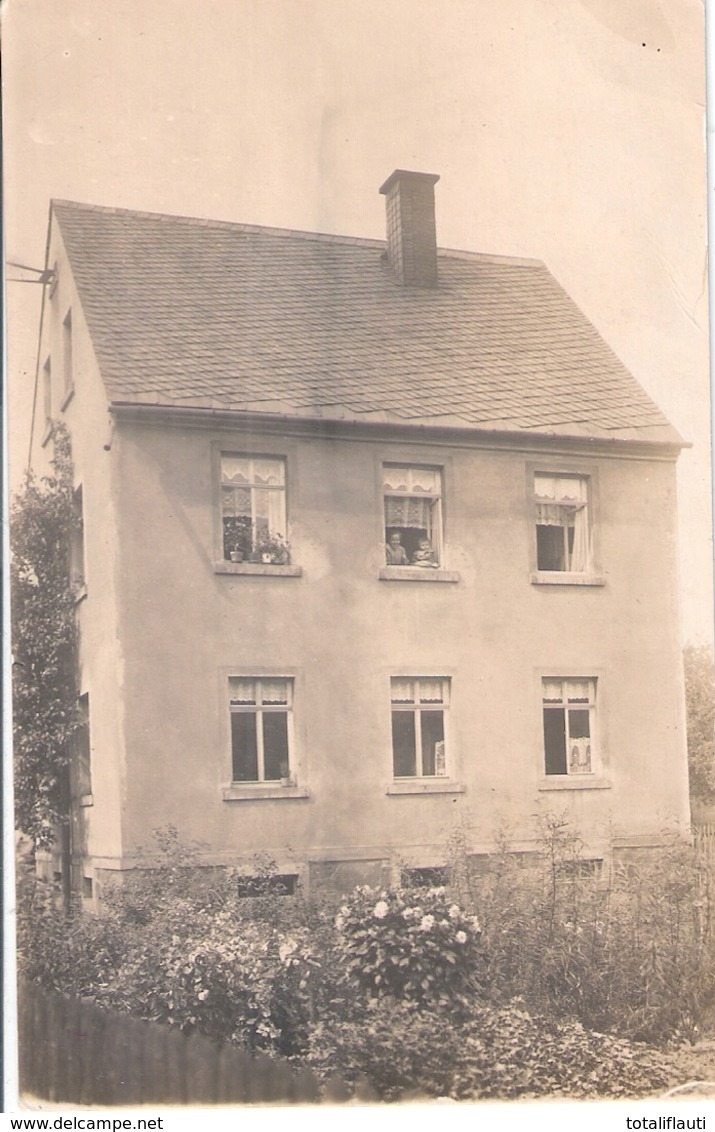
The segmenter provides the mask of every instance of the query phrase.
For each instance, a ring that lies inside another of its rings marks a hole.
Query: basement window
[[[265,876],[243,876],[238,878],[237,885],[237,895],[241,898],[263,898],[271,896],[294,896],[297,890],[298,880],[298,874],[273,874]]]
[[[573,880],[601,880],[603,876],[603,858],[579,858],[558,863],[557,872],[566,879]]]
[[[594,774],[596,755],[595,735],[596,680],[591,678],[564,679],[546,678],[542,683],[545,772],[547,776],[581,776]]]
[[[448,878],[447,868],[443,866],[434,866],[432,867],[424,867],[406,868],[402,871],[401,880],[403,888],[433,888],[446,886]]]

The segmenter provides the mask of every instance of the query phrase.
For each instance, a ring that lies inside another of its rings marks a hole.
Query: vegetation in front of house
[[[73,477],[69,435],[63,426],[56,423],[53,429],[54,454],[51,475],[38,480],[30,471],[10,510],[11,535],[10,587],[13,654],[13,730],[16,825],[41,848],[52,843],[54,828],[66,819],[68,744],[77,722],[76,659],[76,626],[69,557],[71,536],[76,520],[73,508]]]
[[[687,645],[683,652],[685,680],[688,750],[690,792],[694,803],[715,809],[715,666],[712,649],[708,646]]]
[[[455,849],[445,888],[358,888],[336,903],[280,894],[270,862],[257,863],[250,898],[237,870],[197,868],[169,830],[156,868],[131,874],[123,886],[108,890],[103,915],[62,917],[31,881],[23,885],[20,920],[21,968],[31,980],[146,1018],[309,1065],[327,1079],[335,1071],[349,1083],[367,1078],[383,1100],[428,1097],[638,1096],[662,1090],[670,1077],[662,1046],[696,1037],[715,1011],[715,943],[697,863],[688,847],[676,845],[631,861],[608,883],[577,868],[579,843],[565,822],[552,816],[545,819],[541,852],[522,865],[506,846],[478,871],[470,858]]]

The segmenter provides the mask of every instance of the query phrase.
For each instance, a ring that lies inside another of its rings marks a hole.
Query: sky
[[[436,190],[438,240],[441,246],[542,259],[692,447],[679,460],[680,572],[683,640],[707,641],[712,631],[712,563],[705,209],[703,0],[316,0],[53,0],[5,0],[2,8],[5,170],[5,239],[7,259],[42,267],[50,197],[355,236],[384,236],[384,201],[377,189],[396,166],[441,174]],[[10,483],[17,483],[26,462],[41,288],[8,282]]]

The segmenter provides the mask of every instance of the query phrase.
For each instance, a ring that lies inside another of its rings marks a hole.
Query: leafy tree
[[[688,755],[689,765],[690,791],[692,796],[707,804],[715,803],[715,667],[711,647],[687,645],[684,652]]]
[[[73,505],[73,476],[69,436],[64,426],[55,424],[53,432],[54,452],[51,475],[38,479],[29,471],[11,506],[11,617],[13,648],[13,717],[16,820],[18,827],[33,838],[36,846],[46,847],[53,842],[54,827],[66,820],[69,741],[77,723],[76,662],[76,622],[70,572],[70,539],[76,520]]]

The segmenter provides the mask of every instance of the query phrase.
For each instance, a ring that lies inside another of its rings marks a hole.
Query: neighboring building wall
[[[262,850],[299,872],[309,860],[314,878],[329,875],[335,861],[363,862],[338,873],[338,883],[379,879],[389,858],[427,866],[444,860],[444,842],[459,821],[468,823],[475,851],[488,850],[502,821],[525,848],[532,844],[536,808],[567,810],[595,853],[609,844],[656,843],[664,827],[688,826],[687,792],[676,598],[674,464],[668,458],[582,454],[547,455],[538,441],[480,447],[466,436],[431,442],[423,432],[391,438],[366,431],[358,438],[329,426],[275,433],[124,423],[117,426],[111,457],[121,489],[115,500],[118,529],[110,535],[114,514],[86,516],[95,548],[111,538],[117,566],[102,565],[111,595],[88,593],[84,648],[102,672],[97,716],[105,748],[102,793],[123,807],[121,865],[138,864],[154,830],[172,823],[183,838],[203,842],[205,861],[246,861]],[[288,534],[301,576],[239,575],[222,563],[217,459],[222,451],[284,456],[287,468]],[[295,788],[274,787],[275,797],[223,800],[231,779],[229,676],[286,676],[294,680]],[[384,527],[381,472],[383,462],[442,468],[446,567],[459,581],[384,581]],[[595,570],[603,585],[535,584],[534,470],[591,477]],[[451,681],[447,751],[453,774],[418,793],[393,793],[389,678],[402,675],[443,677]],[[542,677],[591,677],[597,681],[597,743],[602,766],[592,781],[549,779],[543,772]],[[119,856],[116,814],[100,850]],[[119,611],[117,646],[111,609],[115,600]],[[113,765],[127,768],[121,792]],[[110,704],[109,670],[118,674]]]
[[[97,865],[106,862],[114,864],[121,856],[122,835],[121,828],[124,765],[122,660],[119,646],[116,585],[117,543],[115,456],[111,446],[112,430],[105,392],[78,296],[59,234],[53,229],[48,262],[57,266],[57,282],[46,302],[41,359],[51,358],[51,418],[65,422],[70,430],[75,483],[81,491],[83,519],[83,571],[86,585],[78,591],[77,612],[80,635],[80,670],[78,674],[78,696],[87,696],[89,707],[89,783],[73,776],[72,849],[76,887],[87,895],[95,874],[92,867],[81,868],[82,858]],[[40,475],[48,466],[53,453],[52,441],[42,419],[38,417],[35,433],[34,466]]]

